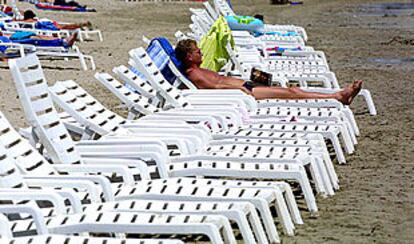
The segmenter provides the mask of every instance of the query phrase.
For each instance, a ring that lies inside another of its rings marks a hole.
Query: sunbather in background
[[[23,14],[24,19],[23,20],[23,21],[28,22],[36,22],[36,26],[34,26],[38,29],[51,30],[73,30],[85,27],[91,28],[92,24],[88,21],[79,23],[74,23],[62,24],[52,20],[46,19],[39,19],[37,18],[35,13],[31,10],[26,10]]]
[[[13,34],[8,36],[2,34],[4,33],[0,32],[0,42],[11,42],[23,44],[28,44],[37,46],[52,47],[66,47],[64,48],[71,47],[75,42],[77,37],[77,33],[75,33],[68,37],[64,39],[49,36],[37,35],[35,33],[31,32],[17,32]]]
[[[303,91],[302,89],[296,87],[292,88],[257,86],[254,87],[249,83],[243,80],[237,78],[222,76],[217,73],[200,67],[202,60],[202,55],[201,51],[197,46],[197,44],[194,40],[189,39],[185,40],[181,40],[176,46],[175,51],[177,58],[184,64],[184,71],[188,78],[200,89],[239,89],[250,95],[254,96],[257,99],[267,99],[271,98],[288,99],[335,99],[346,105],[350,104],[361,89],[363,81],[357,80],[344,89],[338,92],[330,94]]]
[[[56,5],[62,6],[66,6],[82,8],[86,8],[88,6],[84,5],[80,5],[78,2],[74,1],[68,1],[68,2],[65,0],[39,0],[39,2],[50,3]]]

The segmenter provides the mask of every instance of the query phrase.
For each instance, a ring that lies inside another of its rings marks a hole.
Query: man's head
[[[23,13],[24,19],[25,20],[34,19],[36,17],[35,13],[31,10],[27,10]]]
[[[183,63],[186,68],[190,67],[191,65],[195,65],[200,66],[202,62],[202,55],[201,51],[197,46],[197,42],[191,39],[186,39],[178,42],[175,49],[175,53],[178,60],[179,60]]]

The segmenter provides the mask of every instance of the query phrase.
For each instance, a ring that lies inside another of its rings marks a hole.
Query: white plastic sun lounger
[[[236,15],[229,5],[225,0],[214,0],[214,10],[209,4],[205,3],[204,4],[206,8],[212,16],[217,16],[217,18],[219,14],[221,14],[225,16],[230,15]],[[307,40],[307,35],[305,29],[302,27],[291,25],[265,25],[265,31],[293,31],[297,32],[302,36],[305,41]]]

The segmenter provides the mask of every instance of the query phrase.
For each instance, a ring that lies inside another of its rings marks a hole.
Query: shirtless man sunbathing
[[[254,96],[257,99],[268,99],[272,98],[285,99],[335,99],[346,105],[350,104],[361,89],[363,81],[357,80],[344,89],[338,92],[329,94],[313,92],[307,92],[297,87],[291,88],[272,87],[260,86],[252,87],[245,81],[237,78],[222,76],[217,73],[200,67],[202,60],[202,55],[201,51],[194,40],[187,39],[179,42],[178,43],[175,49],[176,57],[183,63],[186,75],[199,89],[239,89],[250,95]]]

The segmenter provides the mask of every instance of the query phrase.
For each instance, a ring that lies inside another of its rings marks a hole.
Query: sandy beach
[[[404,10],[380,4],[392,1],[342,0],[305,0],[303,5],[288,5],[282,6],[270,5],[268,0],[232,0],[236,13],[248,15],[263,14],[267,23],[293,24],[305,27],[309,36],[308,45],[324,52],[342,87],[355,79],[365,80],[364,88],[370,89],[378,110],[378,116],[370,116],[364,102],[359,98],[350,106],[354,112],[361,131],[355,154],[347,156],[348,164],[336,166],[341,188],[334,197],[317,199],[320,215],[315,219],[302,210],[305,224],[297,227],[296,237],[283,237],[283,243],[414,243],[414,122],[414,16],[414,1],[402,1]],[[172,40],[176,30],[187,32],[190,21],[188,8],[202,7],[201,3],[126,3],[120,0],[79,0],[84,4],[97,9],[97,13],[79,13],[36,11],[40,17],[46,17],[67,22],[77,22],[81,20],[89,20],[103,32],[104,42],[92,41],[76,43],[84,53],[94,56],[97,67],[96,71],[84,71],[80,70],[78,61],[42,61],[48,82],[52,85],[55,81],[72,79],[78,82],[105,105],[125,116],[126,112],[118,107],[119,101],[100,85],[93,77],[95,72],[111,72],[114,66],[127,64],[129,50],[143,45],[142,35],[149,37],[164,36]],[[7,64],[3,61],[0,65],[1,88],[0,109],[16,128],[27,126]],[[18,3],[19,9],[35,8],[27,3]]]

